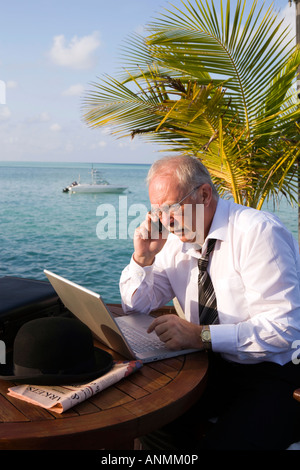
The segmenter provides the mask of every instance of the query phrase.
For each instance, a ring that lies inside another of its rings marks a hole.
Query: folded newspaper
[[[21,385],[13,387],[8,389],[8,395],[45,408],[57,413],[61,413],[82,402],[94,395],[98,393],[131,374],[142,367],[142,362],[138,360],[135,361],[115,362],[111,370],[104,375],[86,384],[78,384],[63,386],[53,386]]]

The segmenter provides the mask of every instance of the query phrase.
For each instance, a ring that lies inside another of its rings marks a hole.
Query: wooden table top
[[[75,407],[61,414],[55,413],[17,399],[7,395],[7,388],[15,384],[0,379],[0,449],[130,449],[134,439],[150,432],[178,417],[199,399],[205,387],[208,364],[206,352],[198,352],[183,356],[145,364],[141,369],[105,390],[97,394]],[[110,351],[116,360],[123,359],[114,352]]]

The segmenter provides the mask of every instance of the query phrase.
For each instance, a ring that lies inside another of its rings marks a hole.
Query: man
[[[175,156],[162,159],[154,163],[148,175],[149,193],[152,211],[136,231],[134,238],[134,251],[131,262],[122,273],[120,287],[124,311],[138,311],[147,313],[166,304],[173,298],[177,298],[185,314],[185,319],[172,315],[156,318],[150,327],[170,349],[204,348],[209,351],[211,368],[206,393],[192,410],[176,422],[144,439],[151,448],[172,449],[188,448],[221,449],[284,449],[296,439],[300,421],[300,406],[292,397],[293,390],[300,385],[300,368],[293,359],[300,334],[300,268],[298,247],[292,236],[275,216],[220,199],[207,171],[198,159],[186,156]],[[200,441],[194,430],[204,418],[218,416],[217,421]],[[154,236],[152,226],[158,216],[164,228],[160,236]],[[203,207],[204,215],[202,219],[199,207]],[[203,275],[203,265],[208,267]],[[172,233],[165,237],[166,230]]]

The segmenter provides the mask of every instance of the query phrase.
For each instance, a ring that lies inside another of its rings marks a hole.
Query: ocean
[[[45,280],[44,269],[48,269],[101,294],[104,300],[111,303],[120,302],[119,281],[121,272],[130,260],[134,241],[129,235],[116,233],[114,238],[111,229],[107,234],[99,232],[99,225],[108,220],[107,228],[114,227],[114,218],[110,224],[107,214],[115,209],[117,223],[119,204],[124,210],[124,201],[127,200],[128,212],[132,205],[137,203],[147,208],[149,204],[145,180],[149,165],[140,165],[94,164],[92,168],[100,170],[104,178],[111,183],[129,186],[124,194],[79,194],[63,193],[63,188],[74,181],[91,182],[91,164],[69,163],[16,163],[0,162],[0,219],[1,223],[0,234],[0,276],[17,276]],[[128,224],[133,221],[135,217],[128,217]]]
[[[0,276],[17,276],[45,280],[44,268],[53,271],[100,294],[107,303],[120,303],[119,280],[122,271],[129,262],[133,251],[133,233],[135,226],[139,224],[150,206],[145,179],[150,165],[126,164],[93,164],[93,168],[99,170],[105,179],[114,184],[126,185],[128,188],[124,194],[79,194],[63,193],[63,188],[74,181],[90,182],[92,164],[84,163],[0,162]],[[277,208],[271,204],[265,205],[264,209],[276,213],[297,239],[297,208],[289,206],[283,199]]]

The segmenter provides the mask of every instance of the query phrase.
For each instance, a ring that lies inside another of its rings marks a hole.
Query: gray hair
[[[197,157],[185,155],[179,155],[175,156],[166,156],[154,162],[149,171],[147,177],[147,184],[149,185],[153,178],[157,176],[167,176],[169,175],[177,177],[178,184],[182,187],[191,189],[202,184],[207,183],[211,186],[215,197],[218,197],[218,192],[213,184],[209,173],[207,169]]]

